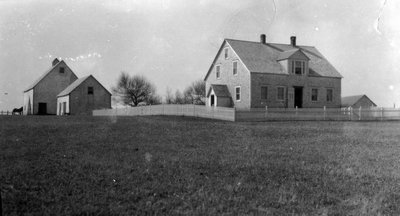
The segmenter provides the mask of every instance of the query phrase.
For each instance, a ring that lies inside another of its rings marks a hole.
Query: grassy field
[[[94,215],[191,214],[305,215],[400,215],[400,122],[281,122],[239,123],[180,117],[87,117],[83,118],[47,116],[0,116],[0,180],[4,215],[32,214],[37,215],[58,215],[85,214]]]

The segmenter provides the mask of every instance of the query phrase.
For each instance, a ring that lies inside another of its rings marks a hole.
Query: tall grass
[[[0,116],[0,181],[5,215],[14,214],[66,215],[77,214],[124,215],[159,214],[229,214],[299,215],[400,215],[400,145],[400,122],[286,122],[240,123],[177,117],[90,117],[82,118],[70,116],[65,117],[47,116]]]

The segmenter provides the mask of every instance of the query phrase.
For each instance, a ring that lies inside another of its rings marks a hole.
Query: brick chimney
[[[291,43],[292,46],[296,46],[296,36],[292,36],[290,37]]]
[[[260,43],[265,44],[266,44],[266,35],[265,34],[261,34],[260,37]]]
[[[52,66],[54,67],[58,62],[59,64],[59,61],[56,57],[52,62]]]

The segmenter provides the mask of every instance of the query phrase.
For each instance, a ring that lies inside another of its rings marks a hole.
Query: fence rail
[[[5,111],[1,110],[3,111],[0,111],[0,115],[12,115],[12,111],[7,111],[9,110]]]
[[[94,116],[132,116],[155,115],[165,115],[188,116],[234,121],[274,121],[297,120],[323,120],[352,121],[375,120],[400,120],[400,109],[390,108],[347,109],[333,108],[314,108],[292,109],[273,108],[257,109],[238,110],[234,108],[215,107],[211,107],[195,105],[179,105],[163,104],[165,105],[160,105],[136,107],[96,110],[92,111]]]
[[[131,107],[111,109],[96,110],[92,111],[94,116],[131,116],[154,115],[165,115],[188,116],[217,119],[231,121],[235,121],[235,108],[230,108],[218,107],[216,108],[198,105],[180,105],[164,104],[162,105],[158,105],[135,107]]]

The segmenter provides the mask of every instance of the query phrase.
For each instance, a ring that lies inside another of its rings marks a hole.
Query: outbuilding
[[[376,107],[377,106],[370,98],[365,95],[353,95],[355,96],[350,96],[342,97],[341,102],[342,103],[341,107],[344,108],[366,108]]]
[[[111,93],[99,82],[91,75],[84,77],[78,79],[57,95],[57,115],[90,115],[94,109],[111,109]]]

